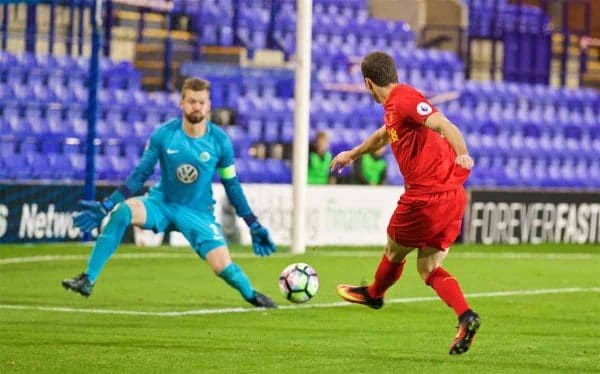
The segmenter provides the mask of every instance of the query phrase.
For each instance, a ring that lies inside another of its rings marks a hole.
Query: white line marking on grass
[[[45,306],[27,305],[0,304],[0,309],[25,310],[32,310],[56,312],[100,314],[125,315],[133,315],[167,317],[174,317],[198,315],[226,314],[237,313],[263,312],[267,309],[261,308],[245,308],[241,307],[212,309],[204,309],[183,311],[157,312],[126,310],[96,309]],[[556,289],[542,289],[484,292],[467,294],[466,297],[471,298],[500,297],[513,296],[536,295],[570,293],[578,293],[593,292],[600,293],[600,288],[560,288]],[[286,305],[280,306],[278,310],[314,309],[319,308],[346,307],[353,304],[345,302],[333,302],[331,303],[317,303],[298,305]],[[440,299],[435,296],[427,296],[425,297],[413,297],[390,299],[386,300],[386,304],[409,303],[436,301]]]
[[[0,259],[0,265],[11,264],[46,262],[68,261],[79,260],[87,260],[90,255],[46,255],[44,256],[31,256],[19,257]],[[111,257],[111,259],[135,259],[158,258],[192,258],[194,254],[156,252],[158,253],[133,253],[117,254]]]
[[[538,259],[561,260],[587,260],[600,258],[599,254],[577,253],[571,254],[563,253],[502,252],[498,253],[474,252],[450,252],[450,258],[483,259]],[[45,262],[70,261],[88,260],[89,255],[45,255],[43,256],[29,256],[8,258],[0,259],[0,265]],[[111,257],[111,259],[152,259],[156,258],[167,259],[190,258],[197,258],[193,251],[187,253],[172,253],[166,252],[144,253],[133,253],[117,254]],[[326,257],[380,257],[382,252],[374,251],[312,251],[307,253],[309,255],[314,255]],[[237,258],[261,258],[251,253],[232,253],[232,257]],[[274,256],[279,257],[289,257],[302,256],[289,253],[281,253]]]
[[[575,253],[571,254],[565,253],[546,253],[524,252],[501,252],[495,253],[477,252],[451,253],[447,256],[461,258],[485,259],[487,258],[494,259],[539,259],[562,260],[583,260],[598,259],[600,258],[599,254],[585,253]]]
[[[453,251],[451,249],[449,253],[449,258],[463,258],[486,259],[536,259],[569,260],[586,260],[600,258],[600,250],[598,254],[588,253],[546,253],[524,252],[460,252],[460,250]],[[309,255],[314,254],[326,257],[381,257],[383,252],[375,251],[309,251],[305,254]],[[237,255],[244,255],[244,257],[252,257],[252,254],[241,253]]]

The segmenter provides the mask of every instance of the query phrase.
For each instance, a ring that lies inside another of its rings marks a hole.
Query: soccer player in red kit
[[[368,286],[338,285],[337,292],[344,300],[378,309],[382,307],[384,294],[401,276],[407,255],[414,250],[418,249],[417,266],[418,272],[427,285],[432,287],[440,298],[455,311],[459,321],[458,332],[449,349],[449,354],[461,354],[468,350],[480,325],[480,317],[469,307],[457,280],[441,266],[459,233],[467,200],[464,184],[474,163],[468,153],[464,139],[459,130],[415,89],[405,84],[399,84],[395,64],[391,56],[383,52],[373,52],[363,59],[361,67],[365,85],[377,103],[383,104],[385,110],[384,125],[367,138],[364,142],[351,150],[339,153],[332,161],[331,170],[340,170],[362,156],[390,143],[395,157],[405,181],[405,192],[401,197],[387,227],[388,238],[383,257],[374,276],[374,281]]]

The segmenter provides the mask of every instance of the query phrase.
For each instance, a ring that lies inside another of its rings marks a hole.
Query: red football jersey
[[[470,171],[455,164],[456,155],[449,142],[440,134],[423,125],[427,118],[438,110],[417,90],[405,84],[399,84],[391,92],[384,105],[385,112],[384,119],[393,152],[405,181],[406,193],[434,193],[451,190],[464,183]]]

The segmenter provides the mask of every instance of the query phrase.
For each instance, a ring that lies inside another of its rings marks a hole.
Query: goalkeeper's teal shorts
[[[194,250],[205,260],[207,253],[216,248],[226,245],[220,226],[216,221],[212,210],[210,211],[199,211],[180,204],[165,202],[159,194],[150,193],[148,196],[138,197],[143,203],[146,209],[146,221],[142,228],[159,232],[163,232],[172,225],[174,229],[182,233],[189,242]]]

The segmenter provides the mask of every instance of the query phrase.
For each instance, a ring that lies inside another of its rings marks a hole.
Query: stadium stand
[[[362,55],[377,49],[392,53],[397,63],[400,80],[408,82],[427,93],[457,91],[460,99],[439,104],[440,109],[463,130],[476,163],[470,183],[477,186],[599,188],[600,182],[600,94],[592,89],[558,89],[539,84],[463,81],[463,62],[453,52],[415,48],[415,35],[406,23],[370,19],[366,1],[315,0],[314,8],[320,15],[313,26],[313,77],[311,101],[311,136],[322,129],[331,132],[333,154],[353,146],[381,124],[382,109],[366,93],[339,88],[363,83],[357,63]],[[16,54],[0,51],[0,179],[82,179],[85,170],[84,141],[87,128],[86,117],[88,60],[84,58],[35,55],[24,53]],[[252,150],[254,145],[291,147],[293,135],[293,77],[289,71],[210,66],[204,71],[187,72],[201,75],[211,80],[213,108],[229,108],[235,112],[235,123],[224,126],[233,140],[241,180],[246,182],[290,183],[291,177],[289,157],[256,158]],[[156,124],[178,115],[179,93],[142,91],[139,73],[131,63],[101,59],[103,81],[100,96],[100,116],[97,128],[97,170],[99,179],[118,180],[123,179],[137,162],[150,133]],[[193,22],[202,22],[203,30],[199,37],[203,44],[228,45],[241,44],[250,51],[268,47],[281,49],[287,57],[295,53],[295,1],[248,1],[242,12],[234,12],[232,0],[211,0],[202,2],[175,1],[176,10],[197,16]],[[490,36],[490,19],[476,15],[486,11],[486,1],[471,1],[471,32],[483,37]],[[403,179],[396,167],[387,169],[389,184],[403,184]],[[502,14],[509,14],[515,9],[502,7]],[[538,11],[532,11],[531,19],[539,19]],[[494,18],[498,22],[509,22],[502,16]]]
[[[550,72],[551,49],[549,46],[551,42],[551,32],[552,28],[551,19],[541,8],[536,6],[511,4],[506,0],[465,0],[469,10],[469,34],[470,38],[501,40],[505,51],[502,67],[504,81],[548,83]],[[516,54],[510,51],[519,51]],[[521,38],[520,35],[527,35]],[[531,64],[531,60],[536,62]]]

